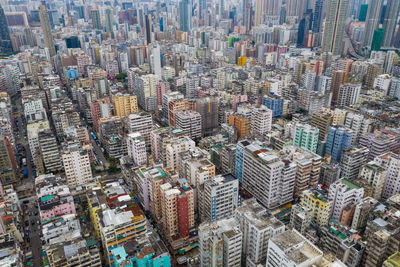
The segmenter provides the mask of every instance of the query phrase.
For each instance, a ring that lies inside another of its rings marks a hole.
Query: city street
[[[17,98],[16,101],[17,112],[20,113],[15,117],[16,125],[18,132],[18,138],[16,135],[16,144],[20,144],[24,150],[23,156],[26,158],[26,166],[21,166],[22,170],[26,169],[28,174],[27,177],[23,177],[20,184],[16,187],[19,194],[20,203],[23,214],[23,221],[24,230],[23,234],[27,253],[31,248],[32,252],[32,259],[35,266],[43,266],[42,260],[41,243],[40,234],[41,236],[38,208],[36,204],[36,195],[27,195],[27,193],[34,193],[34,180],[33,163],[29,146],[26,134],[26,125],[21,98]],[[30,203],[23,203],[28,201]]]

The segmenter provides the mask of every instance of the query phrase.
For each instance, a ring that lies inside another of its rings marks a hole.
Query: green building
[[[293,139],[293,145],[297,146],[298,147],[306,149],[314,153],[316,153],[318,144],[319,133],[319,129],[311,126],[307,124],[302,124],[298,123],[295,127],[295,131]]]
[[[381,46],[383,41],[384,33],[384,28],[380,28],[376,30],[375,29],[371,45],[371,51],[379,51],[381,50]]]
[[[368,9],[368,4],[362,4],[360,7],[360,11],[358,20],[361,22],[365,22],[366,20],[367,13]]]

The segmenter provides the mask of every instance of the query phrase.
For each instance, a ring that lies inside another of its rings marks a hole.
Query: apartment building
[[[283,223],[273,216],[268,215],[267,210],[258,203],[256,199],[252,198],[242,202],[240,207],[235,211],[235,218],[240,222],[240,230],[243,234],[242,241],[242,262],[247,266],[254,267],[265,263],[267,252],[269,239],[285,231],[285,226]]]
[[[312,218],[319,226],[321,226],[328,222],[330,218],[332,206],[332,200],[329,200],[325,193],[321,190],[317,189],[309,189],[304,191],[301,197],[300,203],[302,207],[306,208],[311,210]]]
[[[92,173],[91,169],[89,156],[87,150],[82,150],[78,147],[71,147],[62,154],[62,162],[64,167],[67,183],[70,187],[83,186],[88,184],[92,178]]]
[[[288,159],[280,156],[276,151],[269,151],[256,142],[252,143],[246,140],[238,142],[236,152],[235,174],[242,182],[242,186],[268,209],[272,209],[281,205],[291,202],[293,199],[294,188],[296,173],[296,164]]]
[[[345,178],[339,180],[332,184],[329,188],[329,193],[328,197],[332,202],[332,207],[331,218],[337,221],[340,221],[342,216],[343,211],[347,206],[351,205],[355,205],[359,203],[362,199],[364,194],[364,189],[351,181]]]
[[[212,179],[204,181],[204,186],[201,190],[200,196],[199,198],[200,202],[201,220],[204,221],[208,220],[213,221],[221,219],[228,218],[233,215],[238,205],[238,199],[239,183],[238,179],[231,174],[227,174],[223,175],[219,175],[211,178]]]
[[[242,240],[243,236],[240,230],[239,222],[234,218],[230,218],[228,219],[224,219],[211,222],[205,222],[199,225],[199,248],[200,266],[212,266],[237,267],[241,266]]]

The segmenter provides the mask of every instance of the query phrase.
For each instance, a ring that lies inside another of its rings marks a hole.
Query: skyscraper
[[[50,55],[50,57],[53,57],[56,53],[54,41],[51,30],[51,28],[48,11],[45,5],[45,2],[42,2],[42,4],[39,9],[40,20],[42,28],[46,46],[48,48]]]
[[[97,9],[92,9],[91,11],[92,25],[94,29],[100,29],[102,28],[101,23],[99,10]]]
[[[192,8],[191,1],[187,0],[182,0],[179,4],[179,16],[180,30],[187,32],[188,32],[191,30],[192,26]]]
[[[364,36],[363,45],[367,47],[370,47],[373,39],[374,31],[378,28],[379,24],[380,17],[383,4],[383,0],[370,0],[369,3],[366,21],[365,25]]]
[[[349,129],[343,127],[335,126],[330,126],[329,129],[326,144],[325,146],[326,154],[331,155],[331,161],[336,162],[340,162],[342,155],[343,150],[346,148],[350,148],[352,142],[353,132]]]
[[[255,11],[255,15],[254,26],[259,26],[257,25],[263,24],[264,11],[266,2],[266,0],[256,0]]]
[[[1,5],[0,8],[0,52],[4,53],[5,52],[11,52],[13,51],[12,44],[10,38],[9,31],[7,23],[5,14],[3,9]]]
[[[321,32],[322,25],[323,19],[323,9],[325,1],[326,0],[316,0],[315,3],[314,12],[312,29],[314,33],[318,33]]]
[[[322,52],[331,52],[335,55],[339,55],[341,54],[343,34],[344,32],[345,21],[347,17],[347,13],[349,2],[349,0],[329,0],[327,10],[323,41],[322,48]]]
[[[384,33],[382,45],[384,47],[390,47],[392,46],[394,34],[397,22],[399,12],[400,8],[400,1],[392,0],[388,0],[384,20],[383,26],[384,30]]]
[[[110,37],[112,34],[112,21],[113,23],[112,15],[112,11],[109,7],[108,10],[107,8],[105,12],[106,22],[106,31],[109,35]]]
[[[149,44],[151,43],[151,39],[152,23],[152,19],[150,14],[146,15],[145,16],[145,35],[147,44]]]

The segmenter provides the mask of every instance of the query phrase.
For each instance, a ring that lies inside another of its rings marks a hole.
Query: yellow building
[[[135,95],[120,95],[116,96],[113,96],[112,100],[113,102],[115,115],[118,116],[126,116],[132,113],[139,112],[137,100],[137,96]]]
[[[313,219],[318,223],[318,225],[322,226],[328,222],[330,215],[332,207],[332,201],[327,198],[323,192],[317,189],[313,188],[305,191],[302,193],[301,202],[300,202],[303,207],[309,208],[312,212]]]
[[[99,218],[98,213],[100,211],[104,208],[106,207],[106,199],[100,189],[94,189],[92,190],[88,190],[86,195],[88,203],[89,212],[91,220],[92,223],[96,232],[97,237],[100,238]]]
[[[400,252],[396,252],[396,253],[392,255],[389,257],[388,258],[383,264],[384,267],[400,267]]]

